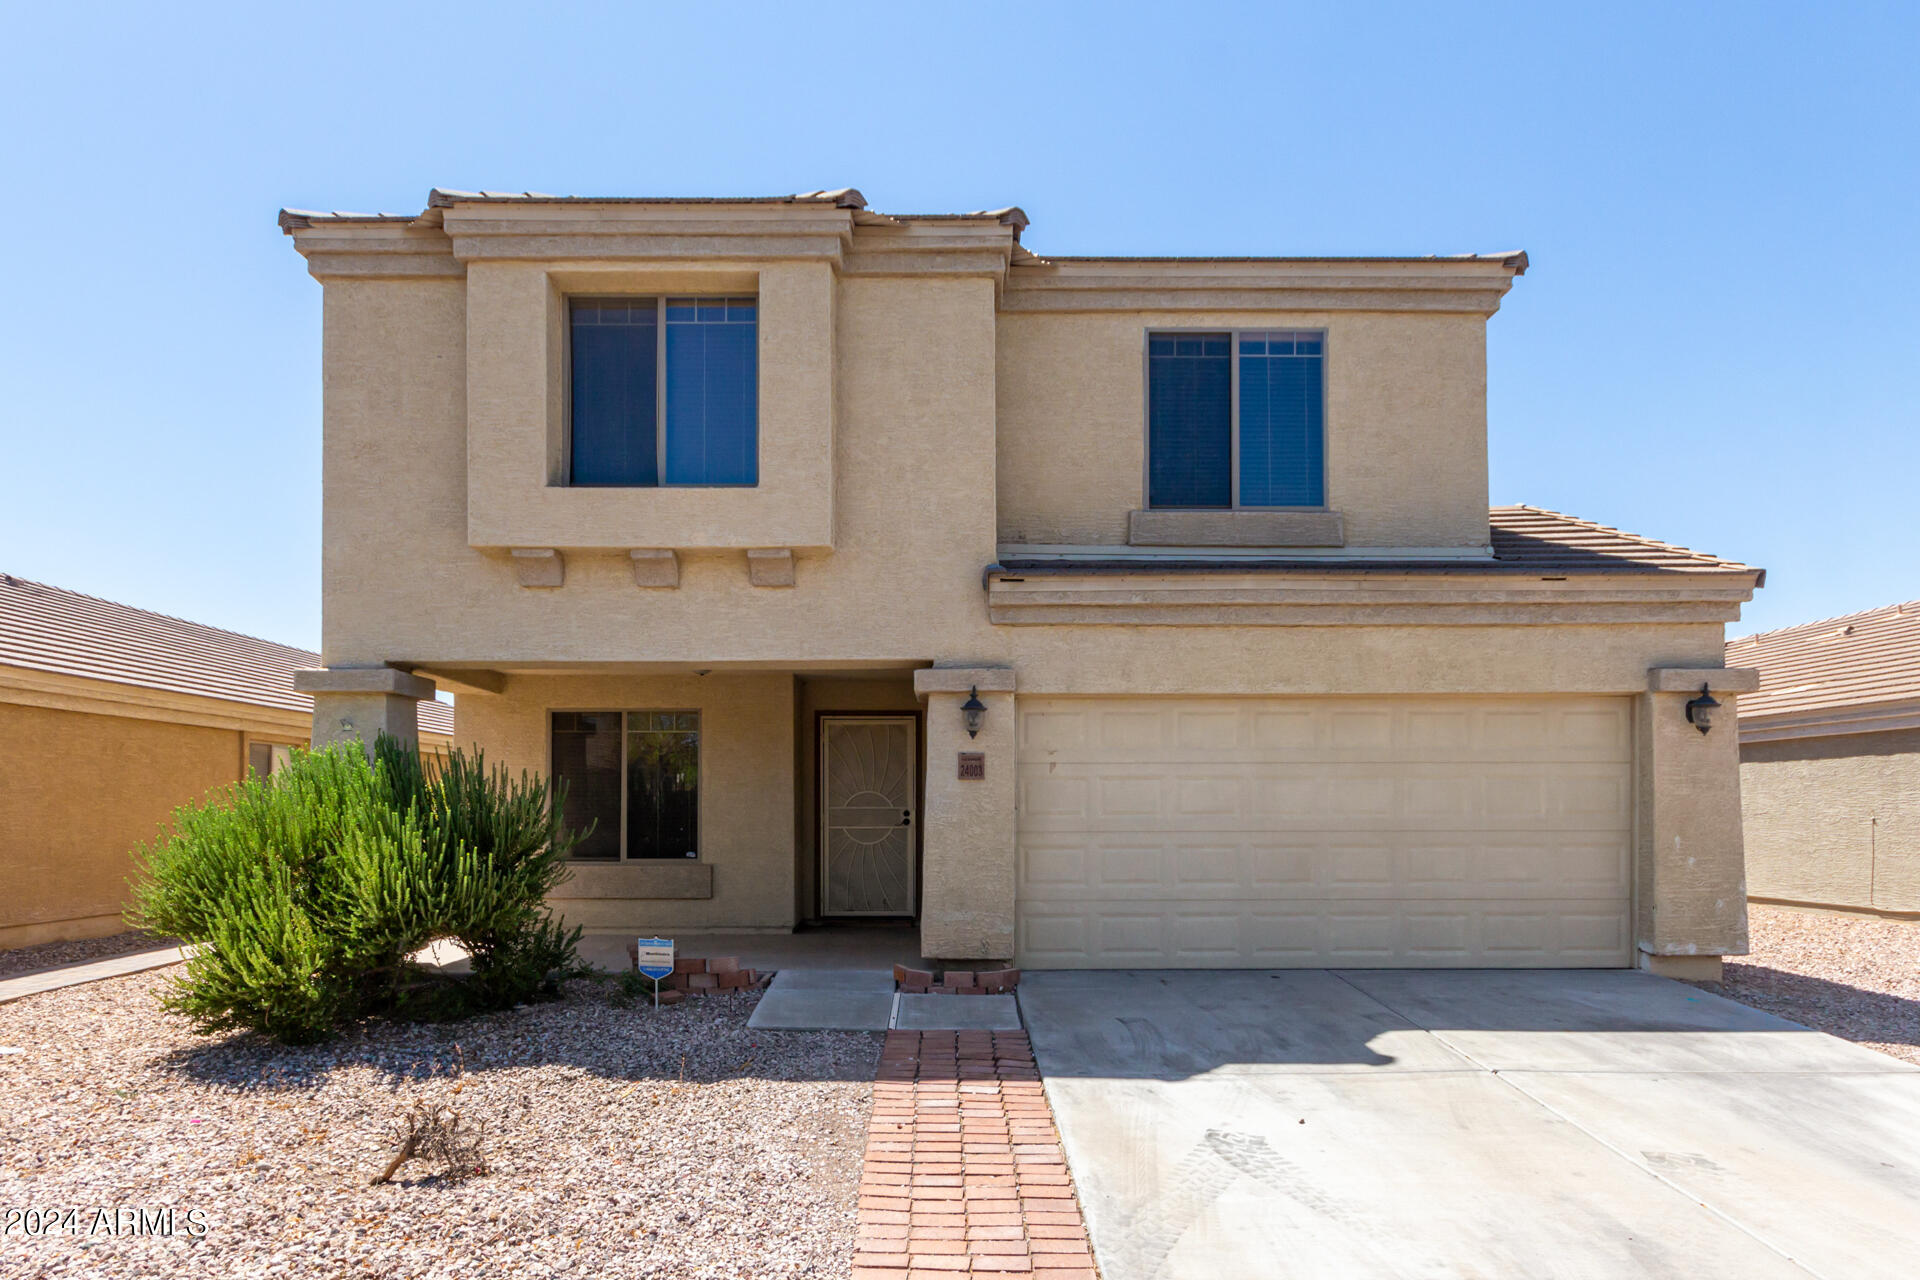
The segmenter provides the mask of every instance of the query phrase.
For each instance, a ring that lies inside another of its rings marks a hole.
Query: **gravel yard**
[[[1754,904],[1750,906],[1751,955],[1725,965],[1725,981],[1697,986],[1911,1062],[1920,1063],[1920,923]]]
[[[197,1036],[154,1003],[170,969],[31,996],[0,1007],[0,1045],[25,1051],[0,1055],[0,1209],[81,1210],[81,1232],[28,1237],[17,1221],[0,1238],[0,1276],[27,1276],[602,1276],[641,1278],[843,1276],[848,1270],[878,1037],[859,1033],[767,1033],[745,1027],[755,996],[718,998],[655,1011],[643,1001],[620,1002],[615,985],[572,982],[563,1001],[445,1025],[371,1025],[330,1044],[289,1050],[249,1035]],[[415,1099],[447,1102],[485,1126],[486,1175],[452,1184],[418,1161],[403,1166],[392,1185],[367,1186],[392,1150],[395,1119]],[[174,1207],[175,1235],[86,1234],[94,1209],[151,1210]],[[203,1212],[205,1235],[189,1236],[188,1210]]]
[[[114,958],[123,955],[175,945],[178,940],[141,931],[132,931],[90,939],[46,943],[0,951],[0,979],[68,965]]]

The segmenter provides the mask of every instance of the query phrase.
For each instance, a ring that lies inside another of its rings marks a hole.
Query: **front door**
[[[908,916],[914,912],[916,720],[913,716],[828,716],[821,719],[820,755],[822,832],[821,843],[822,914],[828,916]]]

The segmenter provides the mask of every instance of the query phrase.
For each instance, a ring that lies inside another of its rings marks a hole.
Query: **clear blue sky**
[[[1528,249],[1534,264],[1490,326],[1492,492],[1765,565],[1771,578],[1734,634],[1920,596],[1915,388],[1920,353],[1920,5],[1168,5],[460,5],[10,6],[0,56],[0,341],[0,570],[300,645],[318,646],[320,289],[273,223],[279,206],[418,211],[432,185],[599,194],[768,194],[854,184],[881,210],[917,212],[1023,205],[1037,252],[1134,254],[1393,254]]]

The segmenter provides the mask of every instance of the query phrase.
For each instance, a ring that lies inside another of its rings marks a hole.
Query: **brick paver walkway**
[[[887,1037],[876,1084],[860,1197],[854,1280],[950,1280],[957,1274],[1028,1275],[1034,1280],[1097,1280],[1088,1240],[1051,1112],[1024,1032],[892,1032]]]

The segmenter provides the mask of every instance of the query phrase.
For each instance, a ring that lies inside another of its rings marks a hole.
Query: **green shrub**
[[[430,770],[415,751],[383,736],[370,759],[356,746],[298,753],[269,779],[252,777],[210,802],[178,810],[170,837],[143,853],[129,921],[203,945],[166,1001],[204,1032],[246,1027],[290,1043],[317,1041],[353,1020],[370,1015],[449,1016],[508,1006],[554,990],[560,980],[583,970],[576,952],[580,931],[564,929],[548,912],[543,898],[563,876],[571,843],[544,781],[486,766],[480,753],[456,752]],[[471,977],[450,985],[409,964],[409,956],[439,938],[455,940],[471,954]]]

